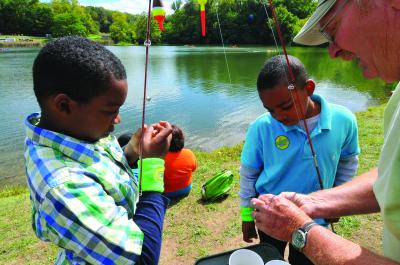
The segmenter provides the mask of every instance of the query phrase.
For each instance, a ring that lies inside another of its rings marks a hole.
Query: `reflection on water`
[[[244,138],[248,124],[264,111],[256,93],[255,80],[264,61],[275,54],[271,48],[259,47],[227,48],[227,57],[232,83],[230,83],[224,55],[222,47],[181,47],[165,46],[150,48],[147,96],[152,99],[146,102],[146,123],[167,120],[182,127],[186,135],[187,146],[194,149],[211,150],[224,145],[231,145],[241,142]],[[12,49],[0,54],[0,122],[1,126],[0,143],[0,183],[24,182],[23,153],[24,128],[23,121],[27,114],[39,110],[32,89],[31,67],[38,49]],[[311,78],[317,82],[316,92],[323,95],[331,102],[344,105],[355,112],[365,110],[367,106],[380,103],[387,99],[386,91],[391,90],[378,80],[365,81],[354,63],[328,59],[325,49],[311,48],[289,48],[289,53],[300,58],[304,62]],[[116,134],[131,131],[140,126],[142,103],[144,72],[144,47],[109,47],[121,59],[127,70],[129,89],[127,101],[121,109],[122,123],[116,128]]]

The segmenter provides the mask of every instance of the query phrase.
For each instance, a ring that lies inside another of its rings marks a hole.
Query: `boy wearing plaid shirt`
[[[158,264],[161,246],[163,222],[168,200],[162,195],[163,187],[164,156],[168,149],[171,127],[168,122],[162,122],[146,127],[143,132],[143,169],[142,188],[143,194],[139,197],[138,178],[133,174],[130,166],[137,160],[138,140],[140,133],[135,134],[124,151],[120,148],[116,139],[109,134],[114,130],[114,125],[120,123],[119,108],[124,103],[127,93],[127,83],[125,69],[118,58],[99,44],[80,37],[65,37],[48,44],[40,51],[34,63],[33,70],[34,91],[41,109],[41,114],[35,113],[28,116],[25,122],[26,130],[26,170],[33,212],[33,228],[36,234],[41,240],[53,242],[61,248],[56,264]]]

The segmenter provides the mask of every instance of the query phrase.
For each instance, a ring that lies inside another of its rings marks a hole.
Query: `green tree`
[[[313,0],[274,0],[274,3],[273,1],[275,7],[281,6],[286,7],[286,9],[296,16],[300,19],[308,18],[316,8],[317,6],[317,1]]]
[[[38,4],[34,6],[32,10],[30,11],[31,15],[31,22],[29,30],[25,34],[29,35],[38,36],[44,36],[47,34],[52,32],[50,30],[53,24],[53,13],[51,8],[50,5],[42,3],[38,3]]]
[[[202,43],[199,11],[199,6],[193,1],[189,1],[184,4],[182,8],[177,11],[172,15],[168,16],[165,21],[165,29],[163,35],[163,41],[173,44],[187,44]]]
[[[165,30],[163,34],[163,41],[170,43],[184,44],[201,43],[208,43],[221,44],[221,39],[219,28],[221,29],[225,44],[274,44],[265,9],[271,18],[271,9],[265,0],[209,0],[206,6],[206,25],[207,36],[203,39],[200,34],[200,27],[199,6],[195,0],[188,0],[182,7],[166,18]],[[305,21],[315,8],[316,4],[316,0],[274,0],[274,5],[285,39],[290,42]],[[271,24],[275,29],[275,23]],[[219,24],[217,18],[217,13],[219,18]]]
[[[173,2],[171,6],[171,7],[174,11],[178,11],[181,7],[183,3],[182,4],[182,0],[177,0]]]
[[[134,26],[136,38],[139,43],[139,44],[143,44],[146,39],[147,29],[147,14],[142,14],[137,17]],[[151,18],[150,26],[151,41],[154,45],[161,42],[161,32],[156,21]]]
[[[59,37],[71,35],[87,36],[89,32],[85,26],[82,22],[79,16],[75,13],[63,13],[61,14],[55,15],[53,21],[53,25],[51,29],[52,35],[55,37]]]
[[[23,34],[27,32],[31,29],[33,21],[32,20],[32,14],[31,10],[38,4],[38,0],[0,0],[0,32],[4,34]]]
[[[70,29],[65,31],[71,31],[82,32],[78,35],[86,36],[90,33],[98,33],[98,26],[91,17],[80,4],[78,0],[52,0],[51,5],[54,15],[54,23],[58,25],[53,25],[52,29],[57,29],[61,28],[65,29],[69,28]],[[74,23],[71,25],[60,25],[59,21],[69,21]],[[86,29],[82,31],[82,25]],[[59,33],[56,33],[59,37]]]
[[[101,7],[95,7],[89,6],[85,8],[87,13],[89,14],[95,23],[97,23],[99,30],[104,33],[108,33],[110,29],[110,25],[112,24],[112,16],[113,12],[109,10],[107,10]]]
[[[294,15],[286,9],[287,8],[283,6],[279,6],[275,8],[275,10],[276,14],[281,31],[281,32],[286,43],[290,43],[291,42],[293,38],[300,29],[300,21],[298,17]],[[274,21],[270,21],[270,22],[275,28],[275,24]]]
[[[50,32],[55,36],[71,35],[72,34],[86,36],[91,33],[97,34],[99,32],[110,33],[111,38],[116,42],[143,43],[146,37],[147,23],[147,14],[135,15],[127,14],[98,7],[82,7],[77,0],[53,0],[49,3],[41,3],[37,0],[0,0],[0,32],[7,34],[25,34],[41,36]],[[174,13],[166,17],[164,24],[165,30],[161,33],[156,22],[151,19],[151,36],[153,44],[163,42],[174,44],[221,44],[220,27],[225,44],[274,44],[265,9],[271,16],[271,10],[266,0],[208,0],[206,7],[206,27],[207,35],[203,38],[200,33],[201,31],[199,5],[197,0],[174,0],[172,6]],[[274,5],[285,40],[290,43],[292,39],[316,7],[317,0],[274,0]],[[217,18],[217,13],[219,18],[219,24]],[[276,24],[272,23],[274,29]]]
[[[127,20],[127,15],[119,12],[114,12],[112,16],[113,22],[110,26],[110,35],[113,40],[115,43],[124,42],[133,43],[135,40],[135,33],[133,29],[133,26],[128,23]]]

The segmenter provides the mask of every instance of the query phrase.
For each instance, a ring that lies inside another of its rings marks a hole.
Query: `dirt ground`
[[[361,225],[352,235],[349,239],[361,245],[374,252],[382,254],[382,222],[378,214],[370,215],[361,216]],[[170,238],[165,238],[163,242],[160,265],[185,265],[194,264],[199,257],[196,256],[196,251],[188,253],[180,253],[178,249],[182,248],[182,244],[187,244],[183,242],[176,242]],[[241,235],[240,235],[226,239],[223,243],[219,242],[213,245],[206,255],[206,256],[219,253],[248,245],[248,244],[242,241]],[[227,215],[218,220],[214,220],[213,224],[209,225],[208,228],[211,229],[211,233],[219,233],[220,227],[218,224],[222,224],[230,218],[228,213]],[[204,246],[209,245],[210,242],[204,242]],[[166,224],[166,229],[168,229],[168,224]]]
[[[382,247],[382,238],[383,232],[382,225],[382,221],[379,214],[374,214],[370,215],[363,215],[361,218],[361,223],[360,228],[353,232],[352,236],[349,239],[378,254],[383,254]]]

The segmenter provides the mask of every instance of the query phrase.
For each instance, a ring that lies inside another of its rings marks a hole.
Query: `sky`
[[[98,6],[103,7],[106,9],[119,11],[134,14],[138,14],[143,12],[147,12],[148,8],[148,1],[144,0],[79,0],[80,4],[86,6]],[[166,10],[167,14],[173,13],[171,6],[173,0],[162,0],[163,4]],[[42,0],[42,2],[50,2],[50,0]]]

